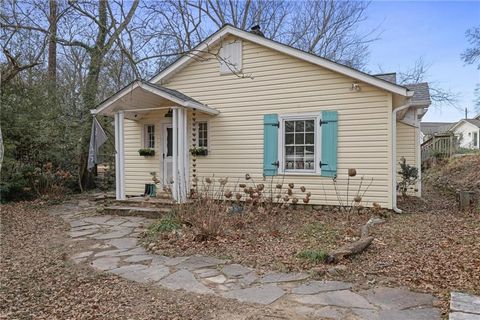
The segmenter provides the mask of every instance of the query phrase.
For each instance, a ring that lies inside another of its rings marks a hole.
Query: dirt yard
[[[359,237],[359,229],[371,217],[372,213],[346,215],[335,210],[330,211],[302,210],[284,210],[274,215],[259,214],[244,218],[237,228],[209,241],[195,241],[194,235],[190,233],[187,227],[156,237],[147,237],[145,242],[160,253],[170,255],[188,255],[198,253],[215,256],[264,270],[296,271],[303,270],[314,272],[318,278],[351,281],[361,286],[369,287],[377,285],[404,286],[446,297],[451,289],[480,294],[480,216],[478,209],[468,212],[459,212],[456,207],[454,190],[460,186],[476,190],[480,184],[480,155],[456,160],[429,173],[424,189],[425,200],[410,198],[400,201],[399,206],[405,210],[401,215],[390,213],[385,217],[386,222],[371,228],[371,235],[375,237],[371,246],[362,254],[340,262],[339,268],[314,259]],[[305,258],[305,251],[317,253],[315,257]]]
[[[60,219],[46,213],[47,208],[30,202],[1,206],[1,247],[0,270],[0,319],[223,319],[270,319],[283,316],[265,307],[261,308],[211,296],[186,294],[147,285],[143,285],[124,280],[116,276],[98,272],[87,266],[83,267],[76,265],[68,259],[68,252],[72,252],[66,234],[67,226]]]

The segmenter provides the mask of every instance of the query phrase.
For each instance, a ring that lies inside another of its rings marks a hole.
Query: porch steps
[[[143,207],[133,206],[127,206],[113,205],[104,208],[103,211],[104,214],[112,215],[127,216],[139,216],[147,218],[154,219],[160,218],[167,214],[171,212],[171,208],[162,207],[162,208]]]
[[[117,205],[133,207],[154,208],[160,208],[171,207],[174,205],[174,201],[170,198],[152,198],[148,199],[148,200],[142,197],[138,197],[140,198],[130,198],[123,200],[115,200],[113,204]]]

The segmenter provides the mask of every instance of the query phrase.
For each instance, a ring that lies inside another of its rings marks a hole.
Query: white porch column
[[[124,111],[120,111],[115,113],[114,117],[115,133],[115,153],[116,187],[116,200],[125,200],[125,179],[124,150]]]
[[[174,107],[172,110],[172,132],[173,136],[172,165],[172,175],[173,179],[172,188],[172,195],[174,199],[178,202],[180,202],[178,191],[179,190],[178,185],[178,147],[178,107]]]
[[[186,202],[189,192],[189,153],[188,124],[188,110],[184,108],[184,146],[185,154],[183,163],[184,169],[184,170],[185,200]]]

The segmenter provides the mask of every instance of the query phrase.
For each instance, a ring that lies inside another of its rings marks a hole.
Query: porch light
[[[166,118],[171,118],[173,115],[172,109],[169,109],[169,110],[165,115]]]

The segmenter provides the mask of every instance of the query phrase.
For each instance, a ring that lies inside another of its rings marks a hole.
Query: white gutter
[[[397,174],[396,170],[397,164],[397,135],[396,130],[397,132],[397,113],[411,106],[410,102],[410,98],[408,98],[407,103],[399,107],[395,108],[392,112],[392,121],[391,125],[392,133],[392,169],[391,167],[392,173],[392,208],[394,212],[398,213],[402,213],[402,210],[397,207]]]

